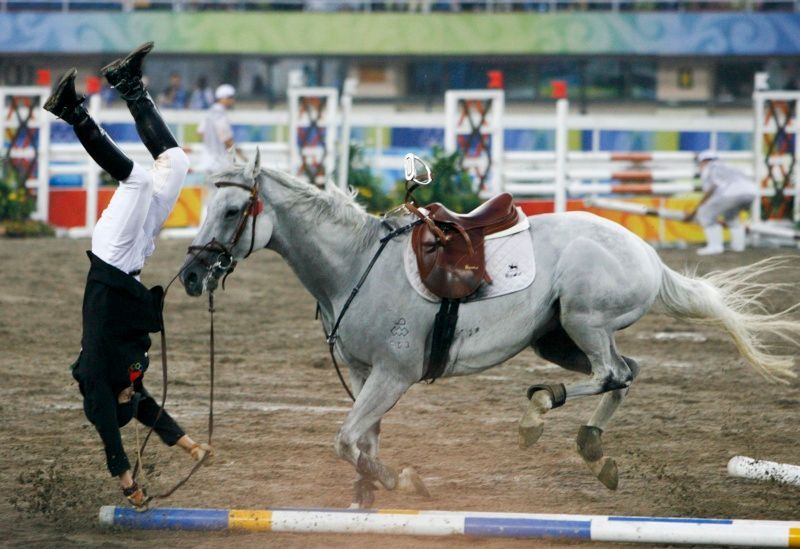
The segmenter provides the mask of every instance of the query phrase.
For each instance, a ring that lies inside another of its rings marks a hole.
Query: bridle
[[[220,269],[228,275],[233,271],[237,263],[233,256],[233,249],[238,244],[242,237],[246,227],[248,219],[252,217],[251,240],[248,250],[243,259],[249,257],[254,249],[256,230],[256,221],[259,214],[263,211],[264,207],[259,194],[260,183],[255,177],[252,185],[226,181],[214,183],[217,188],[236,187],[249,192],[249,199],[242,212],[235,230],[231,238],[227,244],[220,242],[215,237],[209,242],[203,245],[192,245],[187,249],[190,254],[204,250],[218,253],[215,263],[210,263],[203,258],[196,255],[195,259],[209,269]]]

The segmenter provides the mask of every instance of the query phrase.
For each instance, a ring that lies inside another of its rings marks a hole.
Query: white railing
[[[652,182],[648,193],[680,192],[694,188],[694,161],[693,152],[677,151],[655,151],[651,153],[612,153],[600,150],[600,134],[605,130],[651,131],[700,131],[709,133],[711,149],[715,147],[722,132],[752,133],[753,117],[703,117],[684,115],[659,116],[622,114],[611,116],[569,115],[563,106],[559,116],[534,114],[504,114],[502,128],[554,132],[560,126],[562,148],[558,150],[522,151],[503,151],[493,166],[502,173],[499,187],[492,188],[493,192],[508,191],[518,196],[542,196],[555,199],[558,211],[564,210],[567,197],[599,193],[616,193],[607,180],[638,180],[631,171],[641,170],[641,161],[648,160],[655,163],[649,178]],[[441,129],[444,135],[445,112],[393,112],[355,106],[348,122],[352,128],[367,129],[374,138],[366,151],[366,163],[374,170],[402,170],[402,154],[389,150],[384,138],[392,128]],[[229,115],[233,124],[269,127],[273,141],[238,143],[247,154],[260,147],[263,165],[288,170],[290,166],[289,140],[290,114],[286,111],[250,110],[232,110]],[[50,173],[80,175],[87,194],[86,230],[95,224],[100,170],[77,143],[50,144],[44,157],[49,161],[40,167],[43,177],[40,181],[48,182]],[[202,111],[164,110],[162,115],[174,129],[179,142],[186,143],[189,127],[200,123],[206,114]],[[133,123],[127,109],[102,109],[97,98],[93,97],[90,104],[92,115],[101,123]],[[566,136],[570,130],[590,131],[592,151],[570,151],[566,149]],[[152,161],[142,144],[122,142],[121,147],[135,160],[145,163]],[[724,159],[753,167],[753,151],[735,151],[721,154]],[[202,145],[193,143],[186,146],[192,165],[201,166]],[[49,122],[62,124],[46,113]],[[47,186],[40,188],[40,192],[48,193]]]

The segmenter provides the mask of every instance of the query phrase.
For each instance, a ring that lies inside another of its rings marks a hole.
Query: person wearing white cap
[[[210,174],[226,168],[229,164],[228,151],[232,148],[243,160],[244,157],[240,150],[236,148],[232,126],[228,118],[227,111],[235,105],[235,88],[229,84],[221,84],[215,91],[215,102],[208,111],[205,118],[198,128],[198,132],[202,135],[205,155],[202,167],[205,172]]]
[[[703,197],[695,210],[686,216],[686,221],[695,221],[703,227],[706,238],[706,246],[698,250],[698,255],[715,255],[723,252],[723,226],[718,219],[723,218],[730,232],[731,251],[740,252],[746,248],[745,228],[739,220],[740,213],[749,209],[757,195],[757,189],[754,180],[743,172],[719,161],[717,153],[709,149],[698,154],[697,160],[702,180]]]
[[[246,161],[244,154],[235,144],[232,126],[228,118],[227,111],[235,105],[235,88],[229,84],[220,84],[215,91],[215,102],[208,110],[205,118],[198,127],[198,131],[203,137],[204,157],[200,168],[208,175],[221,171],[229,167],[232,161],[229,155],[229,151],[233,151],[242,159]],[[208,203],[217,189],[212,185],[208,185],[207,191],[201,217],[205,218]]]

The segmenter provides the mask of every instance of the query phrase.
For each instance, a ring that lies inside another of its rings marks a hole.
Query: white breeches
[[[155,248],[154,240],[175,204],[189,168],[189,160],[181,148],[172,148],[162,153],[155,161],[151,169],[147,170],[135,162],[130,176],[119,184],[108,206],[103,212],[92,234],[92,252],[101,259],[127,273],[143,268],[145,258],[152,254]]]
[[[712,195],[710,199],[699,207],[696,217],[696,221],[703,227],[707,227],[718,223],[718,220],[721,216],[729,226],[734,226],[738,223],[739,213],[750,208],[754,197],[749,195],[742,195],[730,197]]]

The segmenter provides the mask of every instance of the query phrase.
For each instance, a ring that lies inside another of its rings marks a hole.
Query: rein
[[[347,299],[336,319],[330,334],[326,333],[326,339],[329,346],[329,352],[338,377],[345,391],[352,401],[356,400],[344,379],[335,356],[334,348],[338,337],[338,330],[343,319],[348,309],[363,285],[372,269],[388,243],[398,236],[407,232],[417,225],[423,223],[424,219],[419,219],[404,226],[393,229],[386,235],[380,239],[380,246],[374,255]],[[384,219],[382,222],[385,227],[392,228]]]
[[[193,262],[189,262],[181,268],[165,287],[160,304],[161,326],[160,336],[161,342],[162,388],[162,395],[160,407],[152,426],[151,425],[141,445],[137,449],[137,460],[132,471],[132,476],[135,481],[141,465],[143,452],[165,407],[167,395],[168,378],[167,341],[163,313],[168,291],[172,285]],[[210,445],[213,432],[213,415],[215,364],[214,331],[214,309],[213,292],[209,292],[210,336],[210,383],[208,433],[208,444]],[[170,489],[160,494],[149,496],[146,502],[156,499],[163,499],[168,497],[185,484],[208,459],[211,453],[207,452],[202,459],[198,461],[184,478],[179,481]],[[208,249],[214,240],[206,245],[196,247],[195,260],[200,252]],[[138,443],[138,427],[137,429],[137,445]],[[138,397],[135,403],[138,404]]]

